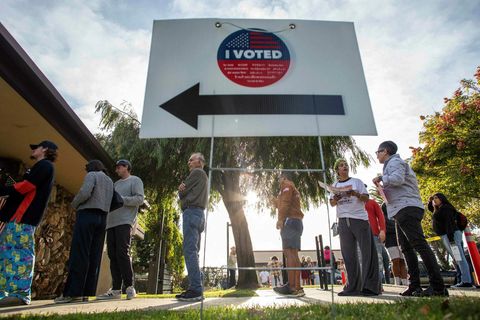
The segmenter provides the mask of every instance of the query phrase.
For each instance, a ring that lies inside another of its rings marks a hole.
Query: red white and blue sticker
[[[268,86],[280,80],[288,71],[290,64],[290,53],[285,43],[275,34],[259,29],[251,29],[247,30],[243,29],[230,34],[221,44],[218,50],[217,57],[217,61],[220,69],[227,78],[237,84],[248,87],[263,87]]]

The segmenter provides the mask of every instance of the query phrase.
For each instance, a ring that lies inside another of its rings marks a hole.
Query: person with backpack
[[[441,237],[447,251],[458,265],[461,273],[461,282],[453,286],[457,288],[472,287],[472,279],[466,258],[464,253],[462,240],[463,232],[462,227],[464,230],[466,225],[461,222],[466,220],[462,214],[458,212],[452,204],[448,200],[444,194],[440,193],[436,193],[429,198],[428,209],[433,212],[432,219],[432,226],[437,235]]]

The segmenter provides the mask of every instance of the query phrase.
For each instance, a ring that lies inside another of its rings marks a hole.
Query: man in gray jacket
[[[135,224],[139,206],[144,202],[144,189],[142,180],[136,176],[131,175],[132,165],[128,160],[123,159],[116,162],[116,172],[120,179],[114,183],[115,191],[121,195],[124,202],[122,207],[109,213],[107,217],[107,249],[110,262],[110,267],[112,278],[112,288],[105,293],[96,298],[100,300],[115,299],[120,299],[122,291],[122,282],[126,289],[127,299],[132,299],[137,295],[133,283],[133,271],[130,254],[130,250],[132,229]]]
[[[176,296],[176,298],[182,301],[198,301],[203,299],[203,288],[200,271],[198,254],[200,249],[201,234],[204,230],[205,222],[204,209],[206,208],[208,200],[208,177],[203,169],[205,162],[204,156],[200,153],[194,153],[189,157],[188,164],[190,173],[186,180],[178,186],[179,196],[183,213],[182,217],[183,219],[183,250],[186,267],[188,272],[189,286],[188,290]]]
[[[376,185],[382,183],[385,195],[388,201],[387,206],[388,217],[396,220],[398,227],[398,238],[407,263],[410,282],[409,287],[400,295],[407,296],[448,296],[448,292],[444,285],[439,266],[432,250],[426,241],[421,224],[424,213],[424,207],[420,197],[416,175],[407,163],[397,154],[397,145],[391,141],[385,141],[380,144],[376,154],[379,161],[383,165],[383,175],[374,178],[373,181]],[[418,252],[426,266],[429,276],[430,285],[426,290],[422,291],[420,283],[418,259],[414,249]]]

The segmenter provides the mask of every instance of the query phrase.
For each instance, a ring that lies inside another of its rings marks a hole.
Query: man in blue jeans
[[[397,153],[397,145],[391,141],[385,141],[380,144],[376,154],[379,161],[383,165],[383,174],[373,179],[374,185],[382,184],[387,201],[387,212],[390,219],[395,219],[398,227],[398,236],[401,248],[406,260],[410,283],[408,288],[399,295],[406,296],[448,296],[448,292],[444,285],[439,266],[432,250],[426,241],[423,231],[421,223],[424,213],[424,207],[420,195],[416,175],[410,167]],[[429,275],[429,287],[425,290],[421,290],[418,261],[416,251],[420,255],[425,265]]]
[[[183,252],[188,273],[189,285],[188,290],[176,296],[177,299],[183,301],[198,301],[203,299],[203,288],[199,264],[199,252],[200,248],[201,234],[204,230],[205,222],[204,209],[206,208],[208,200],[208,177],[203,169],[205,162],[204,156],[200,153],[194,153],[189,157],[188,164],[190,173],[186,180],[178,186],[179,196],[183,213]]]

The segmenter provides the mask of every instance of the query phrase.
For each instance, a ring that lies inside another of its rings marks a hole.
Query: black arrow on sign
[[[345,114],[341,95],[199,95],[200,84],[198,83],[190,88],[159,106],[191,126],[198,130],[198,115],[237,115],[241,114],[245,115],[249,114],[268,115],[278,114],[285,115],[343,115]]]

